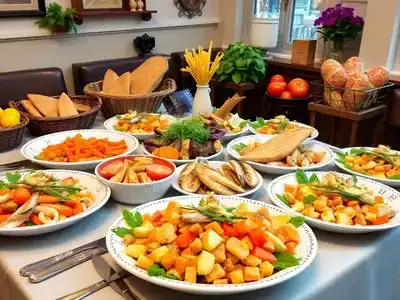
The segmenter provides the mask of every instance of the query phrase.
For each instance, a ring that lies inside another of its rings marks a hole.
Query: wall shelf
[[[78,15],[82,20],[84,17],[99,16],[107,16],[128,15],[136,15],[141,16],[142,21],[149,21],[154,13],[158,13],[157,12],[156,10],[134,11],[124,10],[114,10],[100,11],[102,10],[97,11],[93,10],[95,11],[82,11],[78,13]]]

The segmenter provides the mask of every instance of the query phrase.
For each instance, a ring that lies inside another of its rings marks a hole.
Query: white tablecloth
[[[199,296],[186,294],[159,287],[133,277],[126,280],[133,291],[144,300],[186,299],[191,300],[205,299],[209,300],[224,299],[234,300],[238,299],[271,300],[359,300],[400,300],[400,256],[398,252],[400,244],[400,230],[395,229],[386,232],[363,235],[343,235],[314,230],[318,240],[318,254],[309,268],[296,277],[275,287],[247,293],[227,296]],[[111,199],[102,209],[75,225],[64,230],[49,234],[24,238],[0,237],[0,300],[48,300],[57,298],[102,280],[89,261],[41,283],[33,284],[19,275],[19,269],[24,265],[76,247],[105,236],[108,229],[126,205],[118,204]],[[87,298],[101,300],[123,299],[108,287]],[[267,185],[274,177],[264,175],[264,186],[251,198],[270,203],[266,193]],[[21,159],[17,151],[0,155],[0,164]],[[171,190],[167,196],[179,195]],[[115,265],[106,253],[106,258]]]

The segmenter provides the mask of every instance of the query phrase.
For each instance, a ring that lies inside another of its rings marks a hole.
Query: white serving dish
[[[306,167],[295,167],[273,166],[265,164],[248,161],[246,162],[250,165],[255,169],[261,172],[266,173],[279,175],[286,174],[293,172],[297,169],[303,169],[304,171],[315,170],[323,168],[329,166],[332,162],[334,158],[333,153],[329,148],[316,141],[311,140],[307,140],[301,144],[310,148],[314,151],[319,152],[326,152],[324,157],[320,163]],[[258,141],[264,143],[273,138],[273,136],[261,135],[252,135],[248,136],[241,137],[230,142],[227,147],[229,155],[233,157],[238,160],[240,160],[240,155],[233,147],[239,143],[243,143],[247,145],[250,142],[254,141]]]
[[[104,127],[108,130],[120,132],[114,128],[115,125],[118,121],[118,116],[114,116],[114,117],[107,119],[104,123]],[[150,133],[132,133],[126,132],[136,137],[138,140],[142,140],[150,138],[152,138],[155,134],[154,132]],[[176,118],[170,115],[167,115],[163,114],[162,116],[161,114],[161,119],[165,119],[169,121],[169,124],[176,121]]]
[[[53,224],[45,224],[41,225],[12,228],[0,228],[0,235],[11,236],[27,236],[38,235],[56,231],[72,225],[90,215],[100,209],[108,200],[111,194],[111,189],[98,180],[95,175],[80,171],[64,170],[44,170],[45,173],[53,175],[57,178],[62,179],[70,177],[78,178],[81,185],[89,188],[95,199],[93,205],[86,210],[79,214]],[[29,174],[29,172],[20,172],[22,176]],[[6,176],[1,176],[0,180],[6,180]]]
[[[178,166],[189,163],[195,161],[195,159],[184,160],[168,159],[167,160],[173,163],[177,166]],[[221,154],[223,153],[223,147],[221,144],[221,150],[218,152],[212,155],[205,157],[204,158],[204,159],[209,160],[211,160],[216,158]],[[142,152],[146,155],[152,155],[145,147],[143,144],[140,144]]]
[[[317,240],[312,230],[305,224],[298,228],[300,238],[300,242],[297,247],[297,255],[301,260],[298,266],[286,269],[276,273],[271,276],[258,281],[248,283],[219,285],[191,283],[158,277],[150,277],[145,270],[135,267],[135,260],[124,253],[125,246],[121,238],[111,231],[114,227],[125,226],[125,222],[121,215],[109,229],[106,236],[107,249],[117,264],[135,276],[154,284],[175,290],[188,293],[206,295],[212,295],[235,294],[270,287],[281,283],[303,272],[311,263],[315,257],[317,252]],[[158,210],[162,210],[166,208],[169,201],[176,201],[184,205],[196,205],[205,196],[195,195],[185,196],[167,198],[142,205],[133,209],[132,212],[138,212],[142,214],[152,214]],[[272,216],[283,214],[289,214],[287,210],[265,203],[249,199],[237,197],[217,196],[225,206],[237,206],[241,203],[247,203],[250,209],[260,207],[267,207],[270,211]]]
[[[79,133],[85,139],[92,137],[100,139],[108,139],[111,141],[117,141],[124,140],[127,145],[127,149],[123,154],[113,157],[117,157],[129,154],[136,150],[139,144],[138,140],[133,136],[129,134],[115,131],[111,131],[100,129],[92,129],[88,130],[75,130],[58,132],[42,136],[34,139],[26,143],[21,149],[21,153],[26,159],[48,168],[56,168],[72,170],[93,170],[97,164],[98,164],[106,159],[82,162],[52,162],[34,158],[45,148],[49,145],[61,143],[68,137],[72,137]]]
[[[112,191],[112,199],[125,204],[136,205],[159,199],[166,193],[171,186],[175,176],[176,166],[167,160],[159,157],[151,156],[162,161],[166,164],[173,170],[172,174],[167,177],[157,181],[146,183],[139,183],[135,184],[129,183],[121,183],[113,182],[101,176],[100,171],[102,167],[114,161],[121,160],[125,158],[143,157],[146,155],[129,155],[117,158],[111,158],[99,164],[95,169],[95,173],[98,179],[104,184],[110,187]]]
[[[242,129],[240,132],[236,133],[228,133],[224,135],[221,139],[221,141],[226,142],[228,142],[241,136],[246,134],[249,130],[250,127],[247,123]]]
[[[188,195],[200,195],[195,193],[190,193],[186,191],[181,188],[178,182],[178,179],[181,173],[186,166],[188,164],[184,164],[186,165],[179,166],[176,171],[176,176],[174,179],[172,183],[172,187],[177,191],[183,194]],[[239,193],[235,194],[235,196],[240,197],[251,195],[259,189],[260,189],[263,183],[263,179],[261,175],[256,171],[258,181],[257,186],[253,188],[247,187],[245,188],[245,192],[243,193]],[[219,167],[228,162],[222,161],[209,161],[209,166],[217,171],[218,171]]]
[[[386,179],[360,173],[353,170],[348,169],[341,163],[335,160],[339,158],[337,154],[336,153],[334,154],[335,162],[336,166],[348,173],[352,174],[366,178],[368,178],[386,185],[393,187],[400,187],[400,180],[392,179]],[[348,148],[340,149],[341,152],[350,152],[352,148],[353,149],[361,148],[359,147],[355,147],[351,148],[352,147]],[[372,147],[362,147],[366,149],[371,150],[376,149]]]
[[[379,225],[355,226],[344,225],[322,221],[310,217],[304,216],[305,220],[309,225],[323,230],[340,233],[349,234],[362,234],[377,231],[385,230],[396,227],[400,225],[400,193],[392,188],[369,179],[358,177],[358,185],[364,185],[371,189],[374,193],[374,195],[380,195],[385,198],[385,203],[389,204],[396,212],[396,215],[392,218],[388,224]],[[282,208],[290,210],[292,215],[303,215],[293,210],[276,197],[276,194],[282,194],[284,189],[285,184],[297,185],[296,177],[294,173],[290,174],[284,175],[273,180],[268,186],[267,190],[268,196],[275,205]],[[314,173],[320,178],[327,174],[329,172],[306,172],[307,177],[309,177]],[[351,178],[351,175],[343,174],[339,173],[339,175],[345,179]]]
[[[317,138],[319,134],[318,130],[313,127],[310,126],[305,124],[291,121],[290,123],[292,124],[296,124],[300,126],[301,127],[309,128],[313,129],[313,131],[310,137],[306,139],[309,140],[315,139]],[[279,134],[265,134],[257,132],[255,129],[250,126],[249,125],[249,129],[251,133],[257,135],[274,137],[275,136]],[[266,121],[268,121],[267,119]]]

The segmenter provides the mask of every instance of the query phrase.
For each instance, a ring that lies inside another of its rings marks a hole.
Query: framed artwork
[[[201,16],[202,14],[203,7],[205,6],[206,2],[206,0],[174,0],[174,3],[176,7],[177,7],[179,11],[178,16],[180,17],[185,16],[190,19],[196,16]]]
[[[86,11],[107,10],[124,10],[125,8],[124,1],[122,0],[72,0],[72,6],[79,12]]]
[[[46,8],[45,5],[45,0],[0,0],[0,17],[12,17],[41,16],[45,15]]]

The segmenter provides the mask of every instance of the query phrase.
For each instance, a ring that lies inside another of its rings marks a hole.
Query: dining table
[[[233,286],[231,295],[193,295],[161,287],[132,276],[125,280],[131,290],[139,299],[146,300],[186,299],[191,300],[221,300],[225,299],[272,300],[389,300],[400,300],[400,229],[396,229],[361,235],[341,234],[313,229],[318,241],[318,252],[312,264],[300,274],[285,282],[265,289],[242,293],[236,293]],[[133,206],[118,203],[112,199],[112,194],[110,200],[99,210],[78,223],[59,231],[42,235],[22,237],[0,236],[0,300],[52,300],[71,293],[102,280],[90,260],[83,263],[40,283],[31,283],[24,277],[20,276],[19,271],[22,266],[74,248],[104,237],[115,220],[120,217],[123,208],[133,208]],[[267,195],[267,186],[277,175],[262,174],[264,183],[261,188],[250,197],[261,202],[272,203]],[[88,300],[119,300],[123,298],[108,286],[87,297]],[[23,160],[20,149],[14,150],[0,154],[0,165]],[[104,119],[100,114],[95,121],[94,128],[103,128]],[[117,270],[121,270],[107,252],[103,257]],[[34,137],[26,130],[21,146]],[[166,198],[180,195],[171,188],[167,193]],[[229,159],[225,150],[217,160]],[[338,171],[333,163],[326,169]]]

